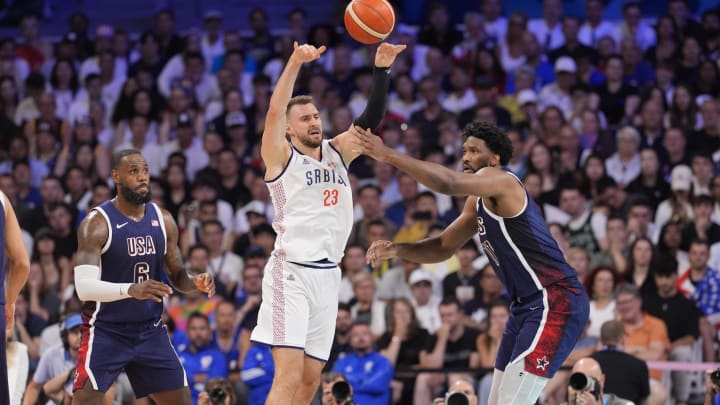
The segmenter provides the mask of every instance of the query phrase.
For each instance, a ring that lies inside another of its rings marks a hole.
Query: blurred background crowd
[[[566,364],[568,370],[580,358],[591,356],[603,366],[605,392],[639,403],[703,403],[706,379],[703,372],[649,368],[644,361],[672,360],[681,364],[717,361],[720,314],[720,10],[710,7],[695,13],[686,0],[669,0],[656,16],[644,12],[645,2],[623,2],[618,19],[605,19],[603,0],[584,0],[581,14],[565,13],[562,0],[542,0],[537,15],[504,11],[501,0],[482,0],[458,16],[451,3],[426,2],[410,25],[401,18],[389,41],[408,45],[393,65],[387,116],[377,131],[386,144],[409,155],[460,170],[462,149],[461,129],[474,119],[491,122],[506,130],[515,152],[509,164],[540,207],[559,245],[585,285],[592,302],[588,327]],[[309,94],[320,111],[328,138],[344,131],[364,108],[371,85],[374,47],[361,47],[344,34],[339,19],[311,24],[305,8],[292,9],[275,28],[261,4],[241,20],[225,20],[222,10],[203,10],[201,27],[176,27],[173,9],[150,10],[152,23],[139,32],[91,20],[82,11],[72,13],[61,37],[43,36],[47,4],[15,1],[5,4],[3,23],[15,33],[0,40],[0,188],[14,204],[32,259],[29,281],[17,304],[15,339],[27,347],[28,376],[16,382],[25,404],[60,402],[79,348],[78,317],[82,307],[74,291],[72,274],[77,225],[91,208],[114,195],[109,156],[124,148],[140,149],[150,165],[152,201],[174,214],[181,232],[180,245],[189,267],[206,269],[215,276],[219,295],[208,300],[201,294],[171,296],[166,305],[168,331],[187,372],[194,400],[204,404],[216,388],[226,393],[226,402],[262,404],[273,377],[270,349],[250,343],[249,335],[257,320],[263,270],[274,244],[273,212],[258,148],[270,95],[295,41],[329,48],[318,61],[302,67],[296,93]],[[349,381],[358,404],[429,404],[457,381],[467,382],[480,404],[486,404],[495,355],[510,312],[507,296],[478,243],[471,241],[446,262],[429,264],[390,260],[373,269],[365,263],[365,250],[374,240],[413,241],[441,233],[461,211],[465,198],[435,194],[390,166],[363,157],[350,166],[356,220],[345,254],[336,337],[317,403],[335,404],[329,388],[340,378]],[[554,405],[566,401],[569,371],[564,369],[548,385],[540,401]],[[107,398],[118,403],[133,403],[128,381],[122,377]],[[413,368],[444,369],[452,373],[413,372]]]

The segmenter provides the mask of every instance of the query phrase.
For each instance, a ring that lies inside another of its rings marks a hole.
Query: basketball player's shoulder
[[[94,237],[102,236],[107,237],[109,228],[108,221],[105,215],[96,207],[90,210],[86,216],[81,222],[79,226],[79,231],[81,235],[88,235]]]

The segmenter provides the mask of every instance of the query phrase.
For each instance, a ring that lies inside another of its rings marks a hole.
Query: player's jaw
[[[298,136],[298,138],[303,145],[307,147],[313,148],[317,148],[322,145],[323,133],[321,127],[310,126],[305,135]]]
[[[119,191],[123,198],[129,202],[135,204],[144,204],[150,202],[152,199],[152,193],[148,183],[143,183],[139,185],[133,189],[124,183],[120,183]]]

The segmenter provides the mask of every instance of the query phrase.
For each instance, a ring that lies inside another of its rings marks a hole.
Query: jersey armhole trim
[[[346,171],[349,170],[347,164],[344,159],[340,151],[334,146],[332,142],[328,140],[327,142],[330,148],[337,153]]]
[[[164,250],[163,255],[167,255],[167,234],[163,216],[162,211],[159,206],[158,206],[154,203],[150,203],[153,207],[154,208],[157,215],[160,227],[164,237],[165,242],[164,245]]]
[[[290,146],[291,153],[284,167],[280,173],[279,175],[278,175],[274,178],[269,180],[265,179],[264,179],[267,184],[273,183],[280,179],[287,170],[293,158],[295,152],[294,148],[291,143],[289,146]]]
[[[99,206],[92,209],[94,210],[101,214],[105,220],[107,224],[108,232],[108,236],[106,241],[101,250],[101,254],[106,252],[109,248],[111,244],[113,235],[112,226],[111,222],[107,214],[104,210],[104,209]]]
[[[7,207],[5,203],[6,198],[4,192],[0,191],[0,205],[3,209],[5,212],[5,216],[7,216],[6,210],[7,212]],[[8,200],[9,202],[9,199]]]

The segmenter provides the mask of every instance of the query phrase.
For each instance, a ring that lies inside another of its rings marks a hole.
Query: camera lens
[[[469,399],[464,393],[460,392],[454,392],[450,394],[449,394],[446,399],[446,405],[469,405]]]
[[[334,383],[331,390],[332,394],[336,401],[346,401],[350,395],[350,387],[348,383],[344,381],[338,381]]]
[[[581,391],[587,389],[589,384],[589,380],[585,374],[578,372],[571,375],[570,379],[569,384],[573,389],[577,391]]]

